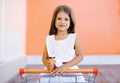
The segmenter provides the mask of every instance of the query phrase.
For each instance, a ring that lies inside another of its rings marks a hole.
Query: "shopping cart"
[[[51,74],[49,70],[45,69],[28,69],[20,68],[19,72],[21,79],[21,83],[96,83],[96,77],[98,73],[98,68],[82,69],[69,69],[64,72],[63,75],[59,76],[58,76]],[[84,81],[80,81],[82,76],[82,79],[84,76]],[[67,80],[66,81],[64,80],[63,79],[63,78]]]

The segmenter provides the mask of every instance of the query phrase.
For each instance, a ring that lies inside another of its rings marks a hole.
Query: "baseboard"
[[[100,65],[109,64],[107,65],[112,64],[114,65],[115,64],[120,64],[120,55],[97,55],[99,56],[95,55],[85,55],[83,61],[78,64],[83,65]],[[42,59],[41,61],[42,57],[41,55],[36,55],[38,56],[34,55],[30,56],[31,55],[27,56],[27,64],[42,64]]]
[[[19,56],[21,57],[17,57],[12,59],[4,60],[3,62],[3,59],[1,63],[0,64],[0,83],[5,83],[19,72],[19,68],[21,67],[25,67],[26,65],[26,63],[27,59],[26,61],[26,56]]]

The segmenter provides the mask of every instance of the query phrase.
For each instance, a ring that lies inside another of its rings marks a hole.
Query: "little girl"
[[[70,69],[78,69],[77,64],[81,62],[83,58],[83,57],[80,45],[79,39],[75,32],[75,22],[72,10],[68,6],[62,5],[64,6],[58,6],[55,10],[52,18],[51,27],[49,32],[49,36],[47,36],[46,41],[45,49],[44,50],[42,60],[44,65],[56,75],[56,74],[58,75],[62,75],[65,70]],[[54,57],[55,60],[55,64],[51,64],[49,60],[50,57]]]

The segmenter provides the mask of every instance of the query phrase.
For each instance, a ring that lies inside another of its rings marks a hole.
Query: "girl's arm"
[[[46,45],[45,45],[43,53],[42,60],[43,64],[47,67],[48,65],[48,61],[49,63],[48,59],[48,55]]]
[[[54,68],[54,65],[50,63],[49,58],[48,60],[49,56],[48,58],[48,54],[46,46],[46,44],[43,52],[42,61],[45,66],[50,70]]]
[[[76,57],[67,64],[65,65],[69,67],[68,68],[72,66],[76,65],[83,60],[83,56],[81,47],[80,42],[78,36],[76,36],[75,43],[75,49]]]
[[[81,49],[80,42],[77,36],[76,35],[75,44],[75,49],[76,57],[69,62],[55,69],[53,72],[56,74],[56,73],[61,74],[66,70],[71,67],[75,65],[76,65],[83,60],[82,50]]]

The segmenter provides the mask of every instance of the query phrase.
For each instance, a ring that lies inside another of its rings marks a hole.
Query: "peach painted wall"
[[[67,5],[71,7],[75,15],[76,21],[76,31],[79,36],[83,50],[84,54],[120,54],[120,0],[27,0],[27,25],[26,44],[26,53],[29,55],[37,55],[42,54],[43,48],[45,43],[45,39],[46,35],[48,35],[49,30],[52,17],[53,11],[58,5]]]

